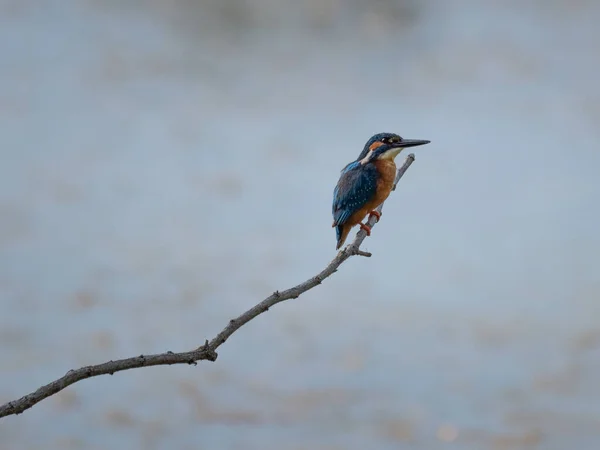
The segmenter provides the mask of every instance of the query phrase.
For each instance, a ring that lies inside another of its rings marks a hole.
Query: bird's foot
[[[375,210],[374,210],[370,212],[369,216],[375,216],[377,221],[378,223],[382,215],[382,213]]]
[[[367,236],[370,236],[371,234],[371,229],[368,225],[361,223],[360,222],[360,227],[361,229],[366,231]]]

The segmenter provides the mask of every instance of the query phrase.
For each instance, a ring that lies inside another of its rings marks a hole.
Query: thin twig
[[[19,414],[41,401],[61,391],[70,385],[87,378],[108,374],[112,375],[117,372],[141,367],[162,365],[185,364],[195,365],[202,360],[215,361],[218,357],[216,350],[236,331],[241,327],[276,304],[286,300],[296,298],[305,292],[317,286],[334,273],[349,257],[357,255],[371,257],[370,253],[362,251],[359,247],[367,236],[365,231],[361,229],[357,234],[353,242],[340,251],[332,261],[319,274],[296,286],[283,291],[277,291],[244,313],[229,322],[227,326],[213,339],[194,351],[178,353],[169,352],[151,355],[145,355],[103,363],[98,365],[88,366],[67,372],[64,376],[48,384],[41,387],[34,392],[0,406],[0,417]],[[415,159],[413,154],[409,154],[403,166],[398,170],[394,184],[394,191],[399,180]],[[371,228],[375,226],[377,218],[371,214],[367,223]],[[383,203],[375,209],[381,214]]]

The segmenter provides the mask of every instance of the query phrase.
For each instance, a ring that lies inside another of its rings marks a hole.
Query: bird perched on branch
[[[370,227],[362,222],[367,214],[376,216],[378,221],[381,216],[375,209],[386,200],[392,190],[397,170],[394,159],[404,148],[418,146],[431,143],[427,140],[409,140],[392,133],[379,133],[369,139],[357,159],[342,169],[340,178],[334,190],[332,209],[333,219],[333,225],[336,229],[337,250],[343,245],[351,228],[358,224],[370,235]]]

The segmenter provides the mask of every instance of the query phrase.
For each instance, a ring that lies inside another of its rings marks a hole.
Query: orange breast
[[[376,204],[372,207],[374,208],[380,204],[387,199],[392,189],[397,170],[396,166],[393,160],[378,160],[374,163],[379,173],[380,177],[378,180],[377,192],[374,200],[372,201]]]
[[[374,163],[379,173],[379,177],[377,183],[376,193],[372,200],[368,202],[359,210],[354,213],[348,220],[348,225],[353,226],[361,222],[369,212],[373,210],[378,206],[385,201],[391,192],[396,174],[396,164],[391,160],[377,160]]]

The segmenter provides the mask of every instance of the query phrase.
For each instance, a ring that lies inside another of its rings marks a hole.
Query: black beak
[[[406,148],[411,147],[421,146],[422,145],[428,144],[431,142],[428,140],[419,140],[407,139],[403,139],[403,140],[395,144],[394,143],[394,147]]]

